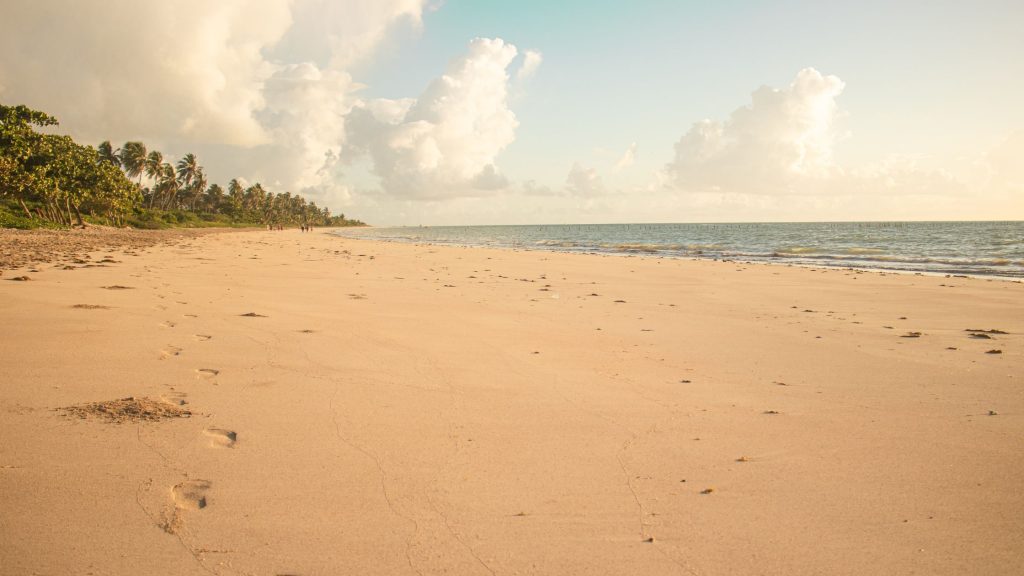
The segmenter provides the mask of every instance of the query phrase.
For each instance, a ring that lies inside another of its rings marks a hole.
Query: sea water
[[[897,222],[657,224],[532,225],[359,228],[344,229],[338,232],[341,236],[389,241],[590,253],[638,254],[667,257],[720,259],[929,273],[1024,278],[1024,221],[997,222]]]

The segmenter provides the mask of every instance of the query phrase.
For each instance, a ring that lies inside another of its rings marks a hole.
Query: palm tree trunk
[[[26,215],[29,219],[32,219],[32,215],[23,200],[23,199],[19,198],[18,201],[20,205],[23,209]]]
[[[70,201],[68,197],[65,197],[65,204],[64,202],[67,217],[68,225],[72,225],[72,218],[73,216]],[[81,221],[79,217],[79,224],[81,224]]]
[[[77,220],[78,225],[84,228],[85,226],[82,215],[76,203],[70,203],[73,209]]]

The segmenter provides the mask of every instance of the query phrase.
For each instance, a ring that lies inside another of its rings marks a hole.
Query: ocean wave
[[[844,250],[844,253],[852,255],[861,255],[878,254],[882,254],[886,251],[881,249],[876,248],[862,247],[852,247]]]
[[[775,251],[770,253],[750,252],[740,252],[722,253],[723,257],[734,259],[771,260],[780,260],[796,262],[820,262],[826,265],[830,260],[848,265],[857,263],[870,264],[935,266],[937,270],[952,267],[984,268],[993,267],[1024,267],[1024,262],[1015,262],[1005,258],[975,258],[935,257],[862,253],[858,254],[840,253],[808,253],[794,254]]]
[[[539,240],[534,242],[534,245],[538,246],[572,248],[586,246],[577,242],[566,240],[546,240]]]
[[[794,246],[790,247],[785,247],[777,249],[775,253],[782,255],[786,255],[813,254],[821,251],[821,247],[807,246]]]
[[[687,252],[691,254],[700,254],[706,252],[720,252],[726,249],[725,246],[718,244],[687,244],[683,246]]]
[[[347,230],[339,235],[403,241],[571,252],[598,252],[646,257],[678,257],[775,262],[790,264],[949,274],[969,274],[1024,278],[1024,223],[902,223],[889,229],[873,223],[810,223],[805,224],[665,224],[498,226]]]
[[[615,244],[605,243],[600,245],[601,248],[619,252],[631,252],[654,253],[668,251],[678,251],[684,247],[680,244],[639,243],[619,243]]]

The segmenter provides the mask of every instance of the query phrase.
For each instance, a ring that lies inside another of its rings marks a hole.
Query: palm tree
[[[108,141],[103,141],[97,148],[100,160],[108,162],[119,168],[121,164],[116,151],[112,147],[111,143]]]
[[[204,203],[207,210],[212,213],[219,213],[224,197],[224,191],[221,186],[215,183],[208,188],[205,193]]]
[[[266,192],[263,188],[260,183],[256,183],[245,190],[244,197],[244,206],[246,210],[251,212],[260,209],[263,205],[266,198]]]
[[[153,207],[154,200],[156,196],[156,185],[163,171],[162,167],[163,163],[163,157],[161,152],[154,150],[149,153],[145,160],[144,169],[145,174],[154,184],[154,190],[150,197],[149,209]]]
[[[165,196],[164,200],[161,204],[161,208],[166,210],[174,204],[176,204],[179,187],[178,181],[176,178],[174,167],[168,163],[161,164],[161,172],[158,179],[157,189],[161,194]]]
[[[163,157],[161,152],[154,150],[149,153],[145,161],[144,168],[146,176],[155,181],[161,175],[162,171]]]
[[[121,166],[129,178],[133,178],[138,177],[138,185],[141,189],[141,177],[147,157],[147,153],[145,145],[141,142],[135,141],[128,141],[118,152]]]
[[[232,179],[229,184],[228,189],[228,194],[230,199],[232,215],[234,217],[240,217],[244,204],[244,190],[240,182],[236,179]]]
[[[201,167],[197,167],[191,181],[192,196],[190,210],[195,211],[198,200],[205,190],[208,183],[203,168]]]
[[[194,179],[199,168],[197,160],[194,154],[190,153],[177,162],[177,175],[181,188],[188,188]]]

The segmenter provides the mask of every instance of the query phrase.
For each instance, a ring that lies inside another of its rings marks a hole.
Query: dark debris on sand
[[[87,419],[97,418],[113,423],[148,421],[157,421],[172,418],[191,417],[190,411],[166,402],[145,398],[126,397],[122,399],[82,404],[57,409],[66,416]]]
[[[20,230],[0,229],[0,269],[12,270],[38,263],[51,262],[73,262],[89,264],[80,257],[84,253],[100,251],[112,252],[116,250],[132,251],[172,241],[193,238],[222,231],[214,228],[205,229],[136,230],[94,226],[83,229],[61,230]],[[112,257],[108,255],[98,262],[117,263]]]

